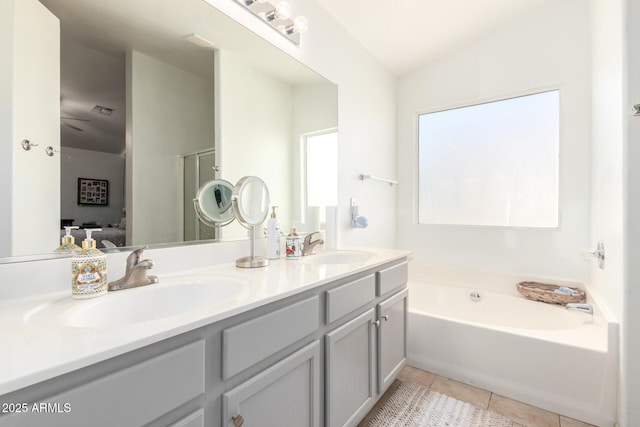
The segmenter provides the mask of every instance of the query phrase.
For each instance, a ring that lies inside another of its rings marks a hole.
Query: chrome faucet
[[[310,233],[304,238],[304,239],[302,247],[302,256],[313,255],[315,246],[320,244],[324,244],[324,240],[322,239],[317,239],[313,241],[311,241],[313,235],[318,233],[318,231]]]
[[[583,303],[569,303],[564,307],[569,310],[574,310],[590,314],[593,314],[593,307],[591,304]]]
[[[141,286],[157,283],[159,277],[151,275],[147,276],[147,270],[151,269],[155,264],[153,260],[149,259],[141,260],[142,252],[149,247],[145,246],[133,251],[127,258],[125,275],[121,278],[108,284],[108,290],[113,291]]]

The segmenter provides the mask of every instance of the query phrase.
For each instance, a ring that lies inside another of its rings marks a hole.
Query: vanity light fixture
[[[286,2],[281,1],[277,3],[274,9],[265,14],[265,19],[270,22],[276,19],[283,20],[288,20],[291,15],[291,6]]]
[[[303,16],[299,16],[294,19],[294,23],[281,29],[286,35],[289,35],[297,33],[302,33],[306,31],[308,27],[308,20]]]
[[[300,43],[300,34],[307,30],[308,26],[308,22],[305,17],[299,16],[294,19],[291,18],[292,14],[292,9],[290,4],[284,1],[275,2],[274,0],[237,0],[255,15],[271,26],[273,28],[297,45]]]

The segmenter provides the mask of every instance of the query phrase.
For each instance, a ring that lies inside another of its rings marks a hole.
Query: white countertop
[[[28,297],[0,301],[0,341],[2,348],[0,355],[0,395],[8,393],[125,353],[179,334],[187,332],[333,281],[410,255],[411,251],[365,248],[374,255],[360,264],[315,264],[294,260],[272,260],[267,268],[243,269],[235,267],[234,263],[226,263],[192,270],[175,272],[160,275],[160,283],[148,287],[163,286],[163,278],[167,283],[181,276],[209,277],[237,281],[243,290],[233,300],[213,306],[209,309],[182,313],[169,317],[130,324],[124,324],[99,327],[81,327],[68,325],[61,321],[61,313],[88,304],[99,299],[122,297],[127,292],[145,292],[145,287],[113,292],[101,297],[87,300],[73,300],[69,290]]]

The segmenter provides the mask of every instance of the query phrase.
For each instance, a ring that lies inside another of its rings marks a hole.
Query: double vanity
[[[2,302],[0,339],[4,349],[0,366],[0,426],[206,426],[333,426],[356,425],[395,378],[406,362],[407,251],[367,249],[362,251],[323,252],[297,261],[275,260],[265,269],[240,269],[229,263],[160,275],[160,283],[106,294],[91,300],[72,300],[68,291]]]

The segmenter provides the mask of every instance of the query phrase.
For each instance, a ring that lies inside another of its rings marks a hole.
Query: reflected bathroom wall
[[[220,177],[234,184],[243,176],[254,175],[263,178],[269,188],[271,204],[279,206],[278,214],[283,232],[288,231],[292,224],[300,222],[302,216],[301,183],[303,179],[300,152],[301,136],[306,133],[318,131],[337,126],[337,87],[329,81],[317,79],[312,80],[284,81],[280,78],[256,70],[248,63],[230,53],[220,52],[217,59],[218,73],[224,85],[220,90],[220,148],[217,152],[221,164]],[[221,229],[221,239],[230,240],[247,237],[247,231],[235,222]]]

